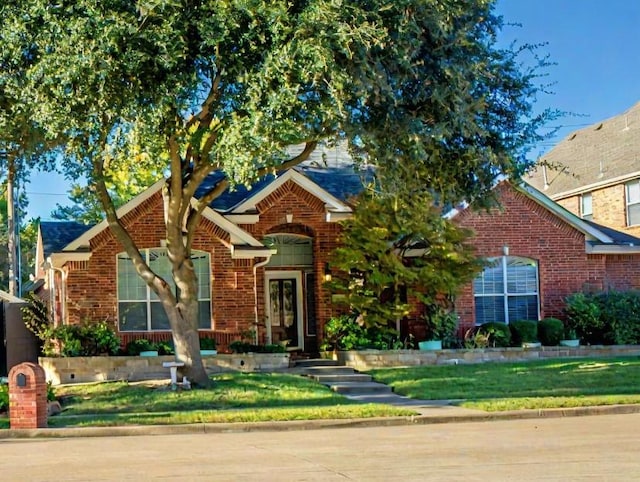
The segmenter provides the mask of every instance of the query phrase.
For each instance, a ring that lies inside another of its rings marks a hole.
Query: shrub
[[[439,307],[432,313],[425,313],[423,316],[423,321],[425,325],[427,340],[438,340],[442,341],[443,347],[448,348],[454,346],[457,340],[455,335],[458,324],[458,315],[454,312],[445,310]]]
[[[531,320],[518,320],[510,323],[509,326],[511,331],[512,341],[514,345],[518,346],[524,343],[531,343],[537,341],[538,331],[538,322]]]
[[[549,317],[542,320],[538,323],[538,338],[543,345],[550,346],[555,346],[559,344],[560,340],[564,339],[564,334],[565,328],[563,322],[556,318]]]
[[[511,346],[511,332],[509,326],[504,323],[498,322],[488,322],[479,326],[477,332],[487,337],[487,346],[496,347],[507,347]]]
[[[467,330],[464,337],[464,347],[468,349],[485,348],[489,346],[489,335],[485,333],[481,332],[480,327],[474,327]]]
[[[567,329],[574,330],[580,339],[589,344],[602,344],[604,341],[605,326],[601,317],[601,312],[599,304],[596,300],[594,295],[579,292],[573,294],[566,298],[566,304],[565,309],[567,316]]]
[[[333,317],[325,324],[324,331],[324,340],[319,349],[326,351],[334,350],[387,349],[400,346],[397,342],[397,332],[393,329],[376,326],[367,327],[352,315],[343,315],[339,317]]]
[[[153,351],[157,349],[156,344],[146,339],[142,338],[133,340],[127,343],[125,351],[126,351],[127,355],[134,356],[138,356],[141,352],[146,351]]]
[[[602,324],[604,333],[603,340],[604,343],[622,344],[636,344],[640,343],[640,293],[636,291],[629,291],[625,292],[615,291],[608,291],[596,295],[596,301],[599,305],[600,309],[600,320]]]
[[[204,350],[215,350],[217,345],[215,338],[203,337],[201,338],[200,339],[200,348]]]
[[[154,344],[155,348],[158,352],[159,355],[171,355],[175,354],[174,345],[173,346],[173,341],[161,341]]]
[[[253,344],[245,341],[239,340],[229,343],[229,349],[234,353],[240,354],[249,353],[286,353],[286,347],[281,344],[267,344],[263,345],[259,344]]]
[[[4,412],[8,410],[9,406],[9,389],[7,384],[1,383],[0,384],[0,412]]]

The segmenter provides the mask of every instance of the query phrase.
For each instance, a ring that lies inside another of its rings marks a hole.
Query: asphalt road
[[[494,481],[559,480],[621,481],[640,480],[640,414],[386,427],[376,427],[270,432],[51,439],[0,439],[0,481],[87,481],[110,480],[259,481],[415,481]]]

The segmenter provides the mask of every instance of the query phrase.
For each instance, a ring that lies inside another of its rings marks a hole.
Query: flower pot
[[[202,356],[210,356],[217,355],[217,350],[203,349],[200,350]]]
[[[146,357],[157,357],[158,355],[158,351],[154,350],[149,350],[151,351],[141,351],[139,355],[139,356]]]
[[[431,340],[427,341],[423,341],[418,343],[420,351],[421,350],[442,350],[442,341],[440,340]]]
[[[539,348],[541,347],[541,343],[539,342],[523,342],[522,345],[523,348]]]
[[[560,346],[571,347],[579,347],[580,341],[579,343],[579,339],[567,339],[565,340],[561,340],[560,342]]]

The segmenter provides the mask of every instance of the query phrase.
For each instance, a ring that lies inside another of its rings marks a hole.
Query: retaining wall
[[[434,351],[424,350],[376,350],[346,351],[338,352],[338,359],[340,363],[358,370],[366,370],[376,368],[450,364],[469,364],[489,362],[510,362],[554,358],[591,357],[640,356],[640,345],[614,345],[610,346],[550,347],[528,348],[501,348],[441,350]]]
[[[134,381],[169,378],[169,369],[162,366],[163,362],[174,361],[175,356],[142,357],[138,356],[105,356],[101,357],[67,357],[61,358],[43,357],[39,358],[39,364],[45,369],[46,379],[54,385],[73,383],[122,380]],[[208,373],[212,374],[227,371],[260,372],[268,372],[281,371],[289,367],[289,353],[281,354],[244,354],[203,356],[203,362]]]

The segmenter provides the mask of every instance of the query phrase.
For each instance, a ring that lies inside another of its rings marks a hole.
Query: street
[[[274,432],[51,439],[0,440],[0,472],[2,480],[11,481],[143,480],[288,481],[306,481],[473,480],[483,481],[562,480],[640,480],[640,414],[448,424]]]

